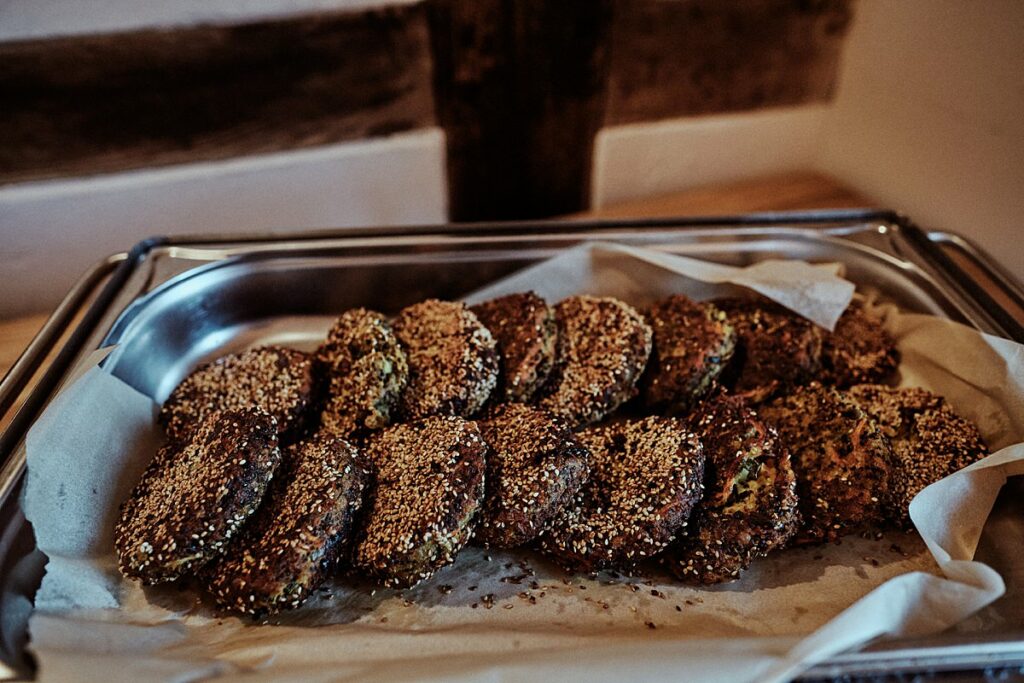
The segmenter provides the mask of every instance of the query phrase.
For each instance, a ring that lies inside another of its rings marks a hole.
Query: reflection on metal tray
[[[334,316],[346,308],[363,304],[389,313],[426,297],[455,299],[489,282],[586,240],[599,239],[655,248],[737,266],[769,258],[792,258],[843,263],[848,279],[905,309],[953,319],[989,332],[1024,339],[1024,329],[992,301],[977,295],[963,275],[921,232],[893,213],[843,212],[691,220],[591,223],[562,222],[432,227],[275,237],[158,239],[138,245],[131,253],[113,257],[70,294],[64,309],[77,309],[90,295],[93,300],[18,415],[0,437],[0,524],[0,583],[31,592],[41,574],[41,562],[32,559],[32,532],[21,516],[16,500],[24,463],[16,445],[76,361],[95,348],[118,343],[108,362],[116,376],[160,401],[190,368],[202,361],[249,345],[272,342],[307,348],[323,337]],[[928,668],[987,666],[1024,660],[1024,614],[1014,609],[1024,588],[1024,577],[1009,577],[1010,593],[968,626],[928,640],[898,642],[846,655],[815,668],[810,675],[831,677]],[[30,361],[15,368],[0,386],[0,418],[26,380],[25,371],[35,370],[76,310],[69,310],[48,324],[28,352]],[[23,653],[24,639],[4,623],[5,661],[29,672]],[[982,543],[983,560],[1001,568],[1000,545]],[[994,521],[1021,498],[1015,481],[1016,497],[1005,490]],[[106,286],[94,292],[101,277],[107,277]]]

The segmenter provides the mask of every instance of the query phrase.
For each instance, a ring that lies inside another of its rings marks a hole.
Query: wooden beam
[[[434,125],[426,12],[421,4],[355,13],[329,13],[231,26],[203,26],[0,44],[0,125],[4,142],[0,147],[0,182],[115,171],[321,145]]]

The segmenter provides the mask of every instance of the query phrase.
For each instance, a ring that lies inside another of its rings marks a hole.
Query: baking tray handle
[[[104,259],[89,269],[56,308],[36,336],[0,382],[0,420],[10,419],[0,436],[0,508],[14,490],[25,468],[24,454],[18,454],[15,446],[20,442],[71,365],[85,340],[95,326],[103,309],[123,286],[135,264],[146,252],[153,241],[138,244],[130,253],[115,254]],[[26,397],[19,409],[15,410],[17,400],[31,380],[38,374],[51,351],[55,354]],[[67,337],[58,352],[55,345]],[[96,293],[105,280],[105,286]]]
[[[115,254],[101,261],[83,276],[50,317],[22,355],[0,383],[0,421],[13,414],[5,429],[0,434],[0,510],[19,481],[25,465],[23,452],[17,452],[16,447],[74,362],[90,334],[98,324],[107,308],[118,295],[136,268],[153,249],[166,241],[165,237],[154,237],[137,243],[130,252]],[[47,356],[52,350],[54,355],[34,386],[27,394],[20,409],[13,411],[13,406],[29,381],[41,370]],[[54,349],[58,342],[66,338],[59,350]]]
[[[89,269],[73,287],[0,382],[0,422],[10,417],[7,428],[0,433],[0,504],[10,494],[23,469],[24,463],[21,458],[14,458],[14,448],[39,409],[54,388],[54,378],[66,369],[67,355],[73,345],[70,341],[39,380],[19,409],[17,403],[25,388],[41,369],[47,357],[81,315],[81,320],[74,336],[88,326],[86,306],[104,280],[109,280],[130,257],[129,253],[119,253],[106,258]]]
[[[89,269],[77,282],[46,321],[29,345],[10,368],[0,383],[0,419],[7,414],[30,379],[38,370],[44,359],[62,337],[100,282],[112,272],[120,262],[127,258],[127,254],[116,254],[98,263]]]
[[[924,231],[901,215],[898,220],[902,233],[935,268],[955,286],[975,300],[1005,336],[1019,343],[1024,343],[1024,288],[990,256],[967,239],[955,233],[943,231]],[[967,270],[949,252],[955,252],[963,263],[969,264]]]
[[[988,253],[972,241],[960,235],[943,231],[931,231],[927,233],[930,240],[946,250],[954,252],[987,281],[999,289],[1003,300],[1011,303],[1016,310],[1006,311],[1023,322],[1020,317],[1024,312],[1024,285]],[[965,273],[965,277],[971,276]]]

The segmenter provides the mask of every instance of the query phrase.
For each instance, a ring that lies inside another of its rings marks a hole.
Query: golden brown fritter
[[[120,570],[126,576],[151,584],[174,580],[199,568],[221,553],[242,525],[258,507],[281,460],[275,419],[259,408],[209,413],[187,439],[172,441],[160,450],[124,503],[114,532]]]
[[[452,415],[467,417],[478,411],[485,403],[496,385],[499,370],[496,343],[491,334],[465,304],[431,299],[402,309],[391,327],[404,347],[409,368],[409,380],[399,402],[402,420],[413,420],[432,415]]]
[[[556,351],[557,333],[554,311],[543,298],[531,291],[504,296],[471,307],[483,325],[488,328],[496,340],[502,367],[498,385],[492,397],[503,402],[527,402],[546,381],[553,365]]]
[[[854,301],[840,317],[833,333],[824,334],[822,380],[842,388],[865,383],[875,383],[883,381],[895,372],[900,362],[900,355],[892,338],[882,327],[881,321],[868,314],[860,302]]]
[[[644,558],[658,554],[672,543],[683,530],[701,494],[704,471],[704,454],[699,440],[678,419],[650,417],[584,429],[578,436],[592,454],[591,475],[575,500],[540,538],[542,550],[570,570],[593,571],[609,567],[627,567]]]
[[[685,581],[705,585],[734,580],[755,560],[786,544],[800,526],[796,479],[788,453],[778,442],[776,434],[762,422],[741,397],[722,395],[706,403],[695,419],[695,428],[704,445],[707,462],[705,479],[706,489],[704,498],[694,515],[690,533],[674,545],[667,553],[667,563],[672,572]]]
[[[239,538],[230,544],[225,553],[202,571],[219,606],[229,611],[260,615],[297,607],[333,573],[341,554],[352,538],[354,517],[361,506],[369,476],[359,463],[356,449],[343,439],[322,433],[291,447],[260,509],[246,525]]]
[[[676,414],[684,414],[708,393],[732,356],[735,344],[735,331],[727,321],[725,314],[710,303],[693,301],[683,295],[672,295],[656,303],[647,313],[653,332],[653,351],[641,384],[645,405]]]
[[[833,540],[849,532],[868,526],[876,526],[885,521],[891,498],[890,488],[895,468],[895,459],[891,446],[875,422],[850,396],[833,388],[812,384],[760,407],[758,413],[765,422],[777,429],[782,443],[790,450],[797,475],[803,527],[797,541],[807,543]]]
[[[528,543],[536,538],[576,495],[588,476],[590,454],[577,440],[570,429],[559,419],[539,409],[517,403],[497,405],[479,424],[482,434],[490,449],[488,456],[484,505],[475,537],[489,546],[510,548]]]
[[[977,427],[968,420],[956,414],[943,398],[920,388],[893,388],[876,385],[863,385],[850,388],[850,395],[862,409],[874,418],[891,442],[895,456],[895,465],[892,480],[892,516],[897,525],[910,526],[908,508],[912,499],[927,486],[985,457],[988,453],[988,449]]]
[[[715,305],[726,313],[727,319],[735,328],[738,342],[736,351],[727,373],[728,381],[723,382],[735,393],[742,394],[753,403],[762,402],[777,394],[790,391],[815,379],[820,371],[824,331],[809,321],[768,300],[731,298],[714,301]]]
[[[453,562],[457,553],[471,537],[484,493],[486,445],[476,424],[453,416],[433,416],[414,422],[392,426],[370,437],[366,454],[374,475],[365,526],[355,553],[355,564],[388,586],[411,586],[429,577],[438,569]]]
[[[573,427],[596,422],[612,412],[637,393],[636,386],[645,368],[652,346],[652,331],[640,314],[627,304],[611,297],[573,296],[556,305],[556,317],[558,324],[558,349],[555,365],[548,382],[539,394],[538,406],[563,418]]]
[[[247,409],[252,406],[258,406],[275,418],[279,433],[285,435],[300,428],[311,399],[314,388],[313,365],[309,355],[296,350],[275,346],[264,346],[236,354],[230,354],[197,368],[178,385],[165,402],[158,417],[170,439],[183,438],[210,414],[216,411]]]
[[[408,367],[405,354],[391,328],[380,313],[361,308],[348,310],[339,317],[315,355],[318,363],[328,380],[328,398],[321,416],[322,429],[346,439],[354,438],[359,439],[390,424],[394,410],[408,379]]]

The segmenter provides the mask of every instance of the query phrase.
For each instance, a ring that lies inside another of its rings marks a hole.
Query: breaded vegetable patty
[[[968,420],[956,414],[943,398],[920,388],[893,388],[876,385],[862,385],[850,388],[850,394],[862,409],[875,419],[892,444],[895,457],[895,464],[892,482],[892,513],[895,523],[906,526],[910,524],[908,510],[911,500],[925,487],[985,457],[988,453],[988,449],[977,427]]]
[[[561,420],[539,409],[516,403],[498,405],[488,416],[479,423],[482,434],[490,449],[487,459],[485,498],[481,518],[476,530],[476,538],[487,545],[509,548],[525,544],[536,538],[576,495],[588,476],[590,455]]]
[[[653,350],[642,383],[645,405],[678,414],[685,413],[700,399],[708,393],[733,353],[735,342],[735,331],[727,321],[725,314],[710,303],[695,302],[683,295],[673,295],[656,303],[646,314],[653,331]]]
[[[682,532],[701,494],[704,471],[704,453],[699,440],[681,421],[670,418],[650,417],[584,429],[578,436],[592,454],[591,476],[572,505],[560,515],[540,540],[542,549],[570,570],[593,571],[609,567],[626,567],[642,559],[660,553]]]
[[[114,537],[121,573],[147,584],[171,581],[199,568],[221,553],[242,525],[257,509],[281,460],[275,419],[259,408],[209,413],[186,440],[172,441],[160,450],[122,506]]]
[[[667,552],[668,567],[682,580],[699,584],[713,584],[736,579],[753,561],[786,544],[799,527],[800,520],[795,476],[788,452],[778,444],[776,434],[764,424],[740,397],[723,395],[708,402],[696,418],[696,430],[704,445],[707,461],[705,497],[695,513],[690,533]]]
[[[184,438],[214,411],[242,410],[257,406],[276,419],[277,430],[283,435],[298,428],[310,403],[314,387],[312,359],[309,355],[296,350],[275,346],[264,346],[235,354],[231,354],[197,368],[178,385],[165,402],[158,418],[171,439]]]
[[[356,449],[346,441],[330,435],[318,434],[311,439],[291,447],[260,509],[246,525],[238,539],[228,546],[226,553],[205,568],[210,590],[220,606],[231,611],[252,614],[268,614],[299,606],[334,570],[341,554],[352,538],[354,516],[361,506],[369,476],[358,462]]]
[[[434,416],[414,422],[393,426],[373,436],[368,443],[367,454],[373,473],[373,482],[363,534],[356,551],[355,562],[361,568],[389,586],[411,586],[430,576],[438,569],[452,562],[471,536],[484,493],[486,444],[476,424],[453,416]]]
[[[357,307],[342,314],[332,327],[325,342],[317,350],[315,357],[328,378],[328,399],[321,417],[322,429],[346,439],[363,437],[390,424],[393,412],[408,379],[408,367],[405,354],[387,322],[380,313]]]
[[[555,366],[547,385],[542,389],[538,406],[565,419],[573,427],[597,422],[637,393],[636,386],[646,366],[652,345],[652,331],[640,314],[630,306],[616,299],[607,297],[576,296],[565,299],[556,306],[556,317],[558,324],[558,349]]]
[[[489,329],[497,343],[502,369],[494,395],[499,401],[514,402],[527,402],[546,381],[554,363],[557,338],[557,328],[554,311],[545,300],[532,291],[504,296],[471,307],[483,325]]]
[[[402,309],[393,324],[393,330],[404,347],[409,368],[409,380],[400,400],[400,412],[403,420],[413,420],[432,415],[452,415],[467,417],[478,411],[488,399],[497,382],[499,367],[495,340],[470,309],[462,303],[447,302],[431,299]]]
[[[891,499],[891,484],[895,470],[895,460],[891,446],[873,419],[846,394],[835,389],[813,384],[761,407],[757,412],[769,424],[776,427],[783,445],[789,448],[798,478],[798,490],[804,526],[797,540],[801,542],[831,541],[849,532],[867,526],[877,526],[885,520]]]
[[[730,381],[726,383],[733,392],[743,394],[752,402],[760,402],[780,393],[788,392],[815,379],[820,371],[824,331],[809,321],[768,300],[732,298],[714,301],[715,305],[726,313],[727,319],[735,328],[738,340],[737,349],[729,369]]]
[[[882,327],[881,322],[867,313],[859,302],[854,301],[840,317],[833,333],[826,333],[823,348],[823,379],[841,388],[864,383],[876,383],[884,380],[895,372],[899,364],[900,356],[894,341]]]

